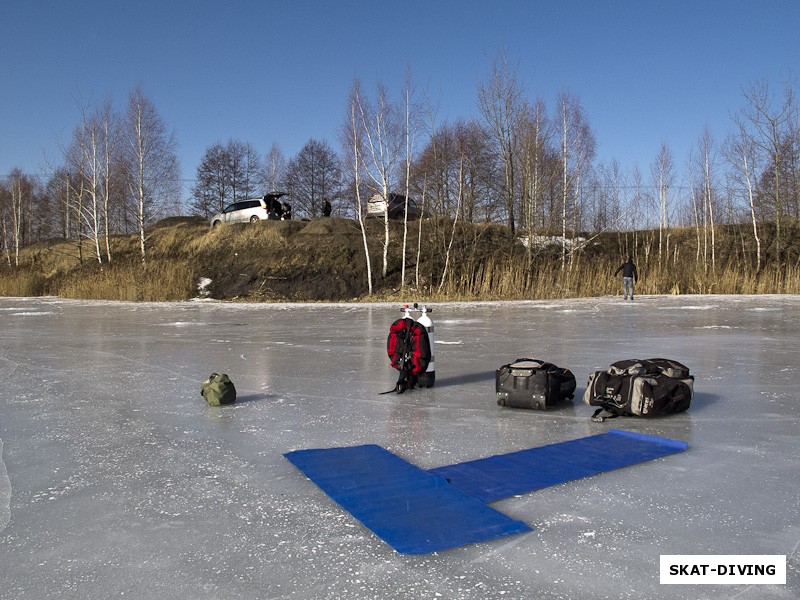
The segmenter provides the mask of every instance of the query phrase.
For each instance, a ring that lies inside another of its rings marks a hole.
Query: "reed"
[[[184,262],[158,263],[129,263],[123,264],[113,264],[94,268],[89,276],[85,271],[73,271],[56,284],[51,294],[67,298],[96,299],[127,301],[174,301],[190,299],[194,294],[196,285],[190,271]]]
[[[560,246],[527,249],[500,224],[458,224],[452,239],[453,224],[440,219],[423,222],[422,252],[417,265],[417,223],[410,226],[405,268],[405,285],[401,285],[401,223],[392,223],[387,277],[381,277],[383,225],[378,219],[366,223],[375,286],[371,297],[367,294],[366,265],[360,228],[356,222],[333,218],[310,221],[273,222],[210,229],[204,221],[195,219],[175,220],[154,228],[147,241],[147,259],[142,263],[137,236],[116,236],[110,240],[111,260],[104,254],[99,262],[90,243],[71,241],[37,244],[23,249],[18,267],[8,257],[0,267],[0,296],[50,295],[71,298],[141,301],[179,301],[196,297],[199,278],[211,278],[213,298],[260,301],[385,299],[406,297],[410,292],[419,300],[480,300],[545,299],[621,295],[621,278],[613,274],[623,259],[623,252],[632,251],[639,270],[638,294],[729,294],[800,293],[800,243],[785,246],[780,262],[772,253],[768,238],[764,240],[764,261],[756,266],[753,244],[745,228],[719,229],[713,261],[694,230],[677,229],[669,231],[666,245],[659,254],[657,232],[615,233],[599,236],[586,246],[562,257]],[[800,238],[797,226],[786,239]]]

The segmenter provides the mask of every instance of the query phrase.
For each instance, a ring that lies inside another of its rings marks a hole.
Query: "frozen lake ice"
[[[437,381],[434,388],[380,396],[397,381],[384,350],[388,327],[401,314],[397,304],[248,305],[205,302],[149,304],[67,301],[50,298],[0,298],[0,598],[375,599],[792,598],[800,598],[800,489],[797,478],[800,455],[800,296],[640,296],[633,304],[616,298],[500,303],[434,303]],[[377,444],[425,469],[605,432],[611,427],[687,441],[687,452],[493,503],[494,508],[535,528],[533,532],[419,557],[398,554],[339,507],[281,456],[292,449]],[[695,378],[695,397],[688,413],[651,420],[624,418],[596,424],[589,419],[594,409],[580,402],[589,373],[622,358],[670,357],[689,365]],[[663,554],[786,554],[786,586],[660,586],[658,557]],[[575,402],[548,412],[513,410],[496,406],[493,370],[520,357],[542,358],[571,369],[579,380]],[[212,371],[227,372],[238,388],[239,402],[229,407],[208,407],[200,396],[199,385]]]

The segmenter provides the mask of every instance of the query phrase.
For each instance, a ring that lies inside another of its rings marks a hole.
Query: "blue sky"
[[[531,99],[542,98],[550,111],[562,90],[579,99],[597,138],[597,160],[617,160],[626,171],[639,164],[645,174],[665,141],[680,167],[707,124],[720,143],[731,129],[731,115],[745,106],[741,89],[763,78],[778,92],[789,78],[800,75],[800,4],[797,0],[721,1],[430,0],[381,3],[373,1],[230,1],[0,0],[0,177],[17,167],[28,173],[45,173],[62,162],[60,147],[67,143],[86,103],[109,97],[121,112],[129,94],[138,83],[175,134],[185,179],[191,180],[208,145],[233,138],[251,143],[263,156],[275,142],[289,159],[311,138],[326,140],[338,151],[338,134],[345,117],[347,94],[355,77],[369,93],[380,82],[400,102],[407,72],[419,98],[427,96],[437,105],[439,121],[478,116],[476,86],[489,72],[492,59],[504,48]]]

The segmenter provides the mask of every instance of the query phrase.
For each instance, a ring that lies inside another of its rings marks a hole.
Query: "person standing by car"
[[[273,197],[269,195],[265,195],[264,199],[267,205],[268,213],[268,220],[280,220],[283,212],[283,208],[282,204],[278,199]]]
[[[638,282],[638,274],[636,265],[633,263],[632,259],[629,255],[626,261],[615,271],[614,276],[616,276],[621,270],[623,277],[623,299],[627,300],[629,295],[632,302],[634,298],[634,282]]]

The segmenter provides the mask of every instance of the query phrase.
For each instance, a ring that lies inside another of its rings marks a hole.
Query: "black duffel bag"
[[[521,358],[496,370],[496,389],[497,403],[502,406],[543,410],[554,406],[562,400],[573,397],[576,387],[576,379],[572,372],[567,369],[561,368],[551,363],[529,358]]]
[[[608,370],[595,372],[590,375],[584,398],[586,404],[598,407],[592,420],[601,421],[608,417],[629,416],[653,417],[686,411],[689,407],[692,399],[694,378],[689,372],[689,368],[677,361],[659,358],[640,360],[636,359],[618,361],[611,364]],[[608,412],[606,416],[600,415],[603,411]]]

